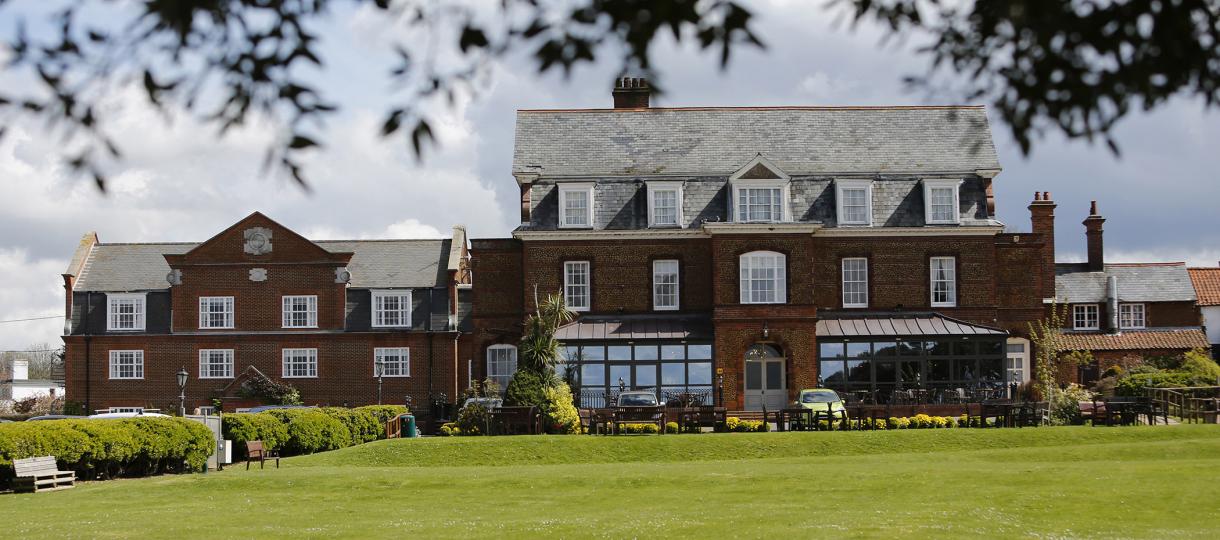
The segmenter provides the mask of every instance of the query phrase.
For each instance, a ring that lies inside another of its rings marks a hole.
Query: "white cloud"
[[[32,259],[26,251],[21,249],[0,248],[0,276],[4,276],[5,284],[0,289],[0,321],[7,321],[63,315],[64,292],[60,275],[68,265],[67,259]],[[44,320],[0,323],[0,350],[20,350],[37,343],[59,344],[64,322],[62,318]]]

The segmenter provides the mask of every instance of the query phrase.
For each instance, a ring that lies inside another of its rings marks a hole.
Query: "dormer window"
[[[739,223],[767,223],[792,221],[787,202],[789,198],[789,177],[768,160],[760,155],[752,160],[730,177],[731,197],[729,203],[732,220]]]
[[[121,294],[109,293],[107,297],[107,331],[144,331],[146,318],[146,297],[144,293]]]
[[[591,228],[594,209],[594,184],[590,182],[566,183],[559,185],[559,228]]]
[[[682,182],[649,182],[647,186],[648,198],[648,219],[649,227],[681,227],[683,222],[682,211]]]
[[[959,188],[962,182],[958,179],[925,179],[923,182],[924,186],[925,208],[925,223],[930,224],[958,224],[960,220],[959,201]]]
[[[837,221],[839,225],[872,226],[872,181],[865,179],[855,180],[836,180]]]

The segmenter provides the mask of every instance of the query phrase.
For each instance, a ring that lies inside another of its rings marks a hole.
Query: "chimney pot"
[[[1097,202],[1098,201],[1095,200],[1091,201],[1090,211],[1090,215],[1098,215],[1098,209]]]
[[[649,107],[651,90],[647,80],[643,78],[621,77],[616,80],[612,96],[615,109],[636,109]]]

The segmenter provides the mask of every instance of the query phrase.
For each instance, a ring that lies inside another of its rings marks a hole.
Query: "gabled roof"
[[[369,240],[315,241],[330,253],[354,253],[347,266],[352,275],[350,286],[354,288],[426,288],[446,286],[447,280],[447,267],[450,253],[450,239],[431,239],[427,240]],[[166,277],[171,270],[163,255],[187,253],[199,244],[193,243],[99,244],[94,245],[74,286],[74,290],[110,292],[163,290],[169,287]]]
[[[1086,263],[1056,264],[1056,297],[1059,301],[1069,303],[1098,303],[1107,301],[1106,282],[1108,276],[1116,276],[1119,300],[1123,302],[1151,302],[1194,301],[1197,297],[1184,263],[1180,262],[1164,263],[1124,263],[1105,264],[1103,272],[1090,272]]]
[[[728,175],[761,153],[788,174],[957,173],[1000,169],[983,106],[915,106],[911,107],[749,107],[555,110],[522,110],[517,113],[513,172],[551,176]]]
[[[1220,305],[1220,267],[1214,268],[1189,268],[1188,270],[1197,298],[1198,305],[1203,306],[1211,306]]]
[[[934,313],[902,313],[840,314],[825,312],[819,314],[819,319],[816,324],[816,336],[820,338],[825,337],[892,337],[933,335],[938,336],[1004,336],[1008,333],[1000,329],[966,322]]]
[[[1058,340],[1059,351],[1087,350],[1091,351],[1114,350],[1180,350],[1211,347],[1206,336],[1200,329],[1166,329],[1162,330],[1126,330],[1119,334],[1091,333],[1063,333]]]

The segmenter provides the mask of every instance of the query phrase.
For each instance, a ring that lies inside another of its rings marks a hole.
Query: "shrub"
[[[490,423],[490,411],[481,403],[477,402],[473,402],[459,410],[455,424],[463,435],[479,435],[483,434]]]
[[[298,390],[290,384],[273,380],[260,373],[255,372],[253,376],[243,381],[239,389],[239,394],[245,397],[251,397],[261,399],[268,404],[279,405],[301,405],[302,401]]]
[[[277,416],[265,413],[237,413],[222,415],[222,434],[225,439],[233,441],[235,447],[234,459],[244,458],[246,454],[246,442],[253,441],[262,441],[266,449],[282,449],[288,438],[287,427]]]
[[[76,471],[81,479],[107,478],[199,470],[206,465],[207,457],[216,449],[212,433],[201,423],[176,418],[132,418],[108,420],[63,420],[50,422],[17,423],[0,425],[0,485],[6,484],[13,476],[12,460],[16,459],[52,455],[56,457],[61,468]]]
[[[679,426],[677,422],[667,422],[665,425],[665,432],[668,434],[675,434],[679,433]]]
[[[546,432],[556,434],[580,434],[581,426],[578,409],[573,405],[573,397],[569,387],[566,383],[557,383],[543,389],[544,402],[540,408]]]
[[[535,406],[542,410],[547,401],[544,391],[549,386],[549,382],[541,375],[529,370],[517,370],[511,379],[505,391],[505,404],[511,406]]]
[[[317,409],[280,409],[259,413],[271,415],[284,423],[287,430],[287,438],[282,448],[285,455],[308,454],[350,446],[352,439],[351,433],[343,423],[331,416]]]
[[[355,408],[356,410],[365,411],[373,415],[381,428],[379,437],[384,437],[384,426],[390,420],[400,415],[408,413],[408,407],[401,405],[370,405]]]
[[[438,433],[439,436],[445,436],[445,437],[462,435],[461,431],[456,424],[450,422],[442,425]]]
[[[361,444],[379,439],[384,437],[384,428],[370,412],[363,410],[338,407],[326,407],[318,410],[342,423],[346,427],[351,438],[350,444]]]

